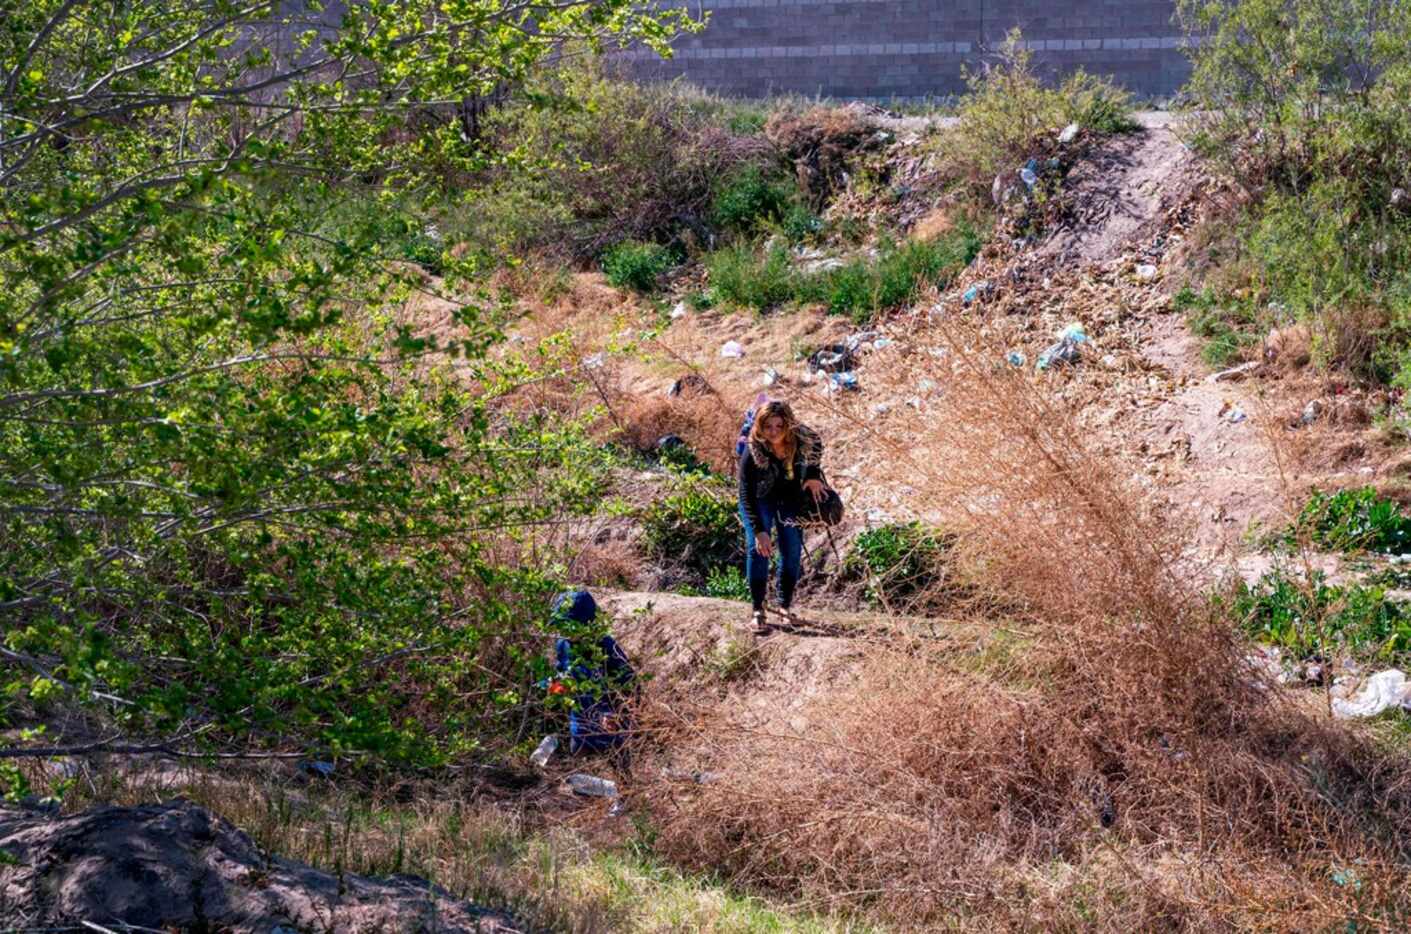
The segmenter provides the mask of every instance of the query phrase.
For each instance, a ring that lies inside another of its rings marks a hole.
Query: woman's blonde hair
[[[749,435],[751,443],[764,441],[759,432],[767,419],[778,417],[784,422],[784,437],[783,444],[786,455],[783,460],[791,463],[798,447],[797,420],[789,404],[781,400],[768,400],[758,408]]]

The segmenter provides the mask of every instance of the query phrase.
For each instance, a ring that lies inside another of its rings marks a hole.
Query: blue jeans
[[[793,510],[763,501],[758,504],[762,525],[760,531],[770,534],[773,540],[775,553],[779,558],[778,583],[780,605],[786,608],[791,605],[794,590],[800,574],[803,537],[801,528],[792,522],[795,518]],[[763,610],[771,562],[758,555],[754,545],[756,531],[741,506],[740,515],[743,527],[746,552],[746,571],[750,586],[752,603],[755,610]]]

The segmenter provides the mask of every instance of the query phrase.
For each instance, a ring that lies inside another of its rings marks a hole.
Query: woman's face
[[[767,441],[771,443],[777,443],[784,438],[786,429],[784,419],[776,415],[764,419],[760,427],[760,434]]]

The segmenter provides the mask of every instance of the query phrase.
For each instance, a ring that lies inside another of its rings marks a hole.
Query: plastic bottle
[[[539,768],[544,768],[552,755],[557,750],[559,741],[556,735],[551,734],[544,737],[530,757],[532,763]]]
[[[613,781],[581,773],[574,773],[568,777],[568,782],[573,791],[579,794],[591,796],[614,798],[618,795],[617,786]]]

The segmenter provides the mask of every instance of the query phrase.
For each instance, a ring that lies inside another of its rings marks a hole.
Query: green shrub
[[[865,580],[864,593],[869,601],[895,608],[909,603],[924,602],[937,596],[937,589],[945,582],[948,559],[954,544],[953,536],[913,521],[886,525],[865,531],[856,537],[841,568],[844,579]]]
[[[779,222],[780,231],[790,243],[799,243],[820,232],[823,227],[823,221],[804,204],[796,203],[788,208]]]
[[[779,178],[769,176],[758,166],[752,165],[727,180],[715,194],[711,211],[712,221],[722,229],[746,232],[758,228],[764,221],[779,220],[787,213],[795,193],[791,184]]]
[[[1290,533],[1291,539],[1306,536],[1317,546],[1340,552],[1371,551],[1398,554],[1411,552],[1411,518],[1404,516],[1396,503],[1381,497],[1370,487],[1341,490],[1331,494],[1315,491],[1301,511]]]
[[[601,266],[609,282],[618,288],[630,288],[641,293],[654,292],[659,277],[674,265],[674,259],[670,250],[658,244],[635,241],[626,241],[612,247],[602,255]]]
[[[749,582],[739,566],[733,564],[713,567],[708,570],[706,580],[705,595],[716,598],[745,601],[750,599]]]
[[[458,237],[472,243],[514,243],[517,249],[548,248],[587,258],[622,240],[666,242],[681,234],[683,218],[708,218],[716,190],[750,166],[772,164],[773,155],[763,141],[738,135],[727,127],[742,109],[681,82],[637,82],[621,79],[600,63],[584,57],[572,57],[540,76],[540,84],[555,95],[548,105],[538,93],[525,103],[515,102],[492,112],[485,123],[486,146],[502,153],[526,153],[531,163],[522,169],[489,169],[474,198],[475,210],[464,212]]]
[[[1371,379],[1396,378],[1411,386],[1411,212],[1393,202],[1395,191],[1411,189],[1411,163],[1404,157],[1411,143],[1411,42],[1411,4],[1372,0],[1329,3],[1322,0],[1180,0],[1179,15],[1196,40],[1191,52],[1195,68],[1188,88],[1192,101],[1193,144],[1253,196],[1237,232],[1259,267],[1261,284],[1297,317],[1312,320],[1337,339],[1318,356],[1323,365],[1341,365]]]
[[[690,570],[704,582],[713,569],[740,561],[743,557],[741,529],[736,511],[736,501],[723,481],[709,479],[701,474],[683,474],[680,478],[681,489],[652,503],[641,512],[644,546],[651,557]]]
[[[1404,604],[1387,600],[1384,587],[1355,584],[1340,586],[1327,584],[1321,572],[1315,572],[1311,579],[1297,578],[1280,569],[1267,573],[1254,585],[1239,583],[1231,605],[1242,628],[1259,641],[1275,644],[1304,657],[1338,651],[1385,660],[1411,649],[1411,618]]]
[[[1075,121],[1091,133],[1127,132],[1137,127],[1130,119],[1131,97],[1124,89],[1079,69],[1056,88],[1044,85],[1031,66],[1032,53],[1023,47],[1019,30],[1013,30],[999,49],[999,64],[982,72],[966,74],[968,90],[959,103],[957,126],[936,138],[944,172],[968,183],[976,195],[987,195],[995,174],[1023,162],[1037,136],[1054,132]]]
[[[814,302],[826,305],[830,313],[849,316],[861,325],[881,312],[913,302],[927,285],[941,285],[972,261],[979,250],[981,239],[971,228],[964,228],[927,242],[884,243],[875,261],[856,260],[838,268],[808,275],[795,270],[791,253],[779,246],[762,255],[755,249],[740,244],[714,253],[708,264],[712,289],[721,299],[763,312],[791,301],[803,303]]]
[[[712,292],[721,300],[762,312],[767,311],[794,298],[797,290],[797,278],[789,251],[781,247],[769,251],[762,256],[751,246],[742,244],[717,251],[710,256],[707,263]]]

